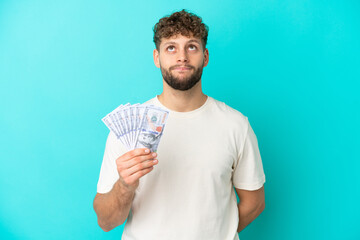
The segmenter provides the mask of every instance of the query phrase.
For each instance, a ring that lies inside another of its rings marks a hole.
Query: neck
[[[186,91],[176,90],[172,88],[163,80],[163,92],[158,96],[158,100],[166,107],[171,110],[179,112],[186,112],[194,110],[202,106],[206,101],[207,97],[202,91],[201,84],[201,80],[192,88]]]

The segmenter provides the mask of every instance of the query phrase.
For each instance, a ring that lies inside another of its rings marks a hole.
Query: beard
[[[184,66],[193,70],[193,72],[190,76],[183,78],[177,77],[172,74],[171,71],[172,70],[180,66],[176,65],[171,67],[168,70],[160,66],[161,72],[164,79],[167,84],[171,87],[176,90],[185,91],[190,89],[194,86],[200,81],[202,75],[203,69],[203,64],[201,67],[197,68],[194,67],[189,65]],[[190,71],[192,70],[187,70]]]

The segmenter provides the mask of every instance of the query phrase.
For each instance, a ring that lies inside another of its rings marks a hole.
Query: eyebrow
[[[194,42],[199,44],[201,43],[197,40],[194,39],[190,40],[186,43],[188,43]],[[175,45],[179,43],[173,42],[167,42],[165,43],[164,44],[164,45],[175,44]]]

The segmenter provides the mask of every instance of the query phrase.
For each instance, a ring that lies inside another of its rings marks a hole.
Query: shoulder
[[[106,142],[106,146],[105,150],[106,154],[112,155],[117,157],[125,153],[127,150],[124,144],[118,139],[117,138],[114,133],[110,131],[107,138]]]
[[[156,99],[157,101],[157,97],[154,97],[144,102],[143,105],[155,105],[157,103]]]
[[[221,101],[211,98],[214,107],[213,107],[217,114],[221,115],[225,121],[229,124],[239,126],[243,128],[247,128],[248,122],[248,117],[246,116],[238,110],[235,109],[231,107],[225,103]]]

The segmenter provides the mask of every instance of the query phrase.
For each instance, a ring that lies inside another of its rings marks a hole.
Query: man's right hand
[[[157,154],[153,152],[146,148],[140,148],[129,151],[121,156],[116,160],[117,170],[119,174],[119,180],[121,184],[129,190],[135,191],[139,184],[139,179],[143,176],[147,174],[152,171],[154,165],[155,165],[159,162],[156,158]]]

